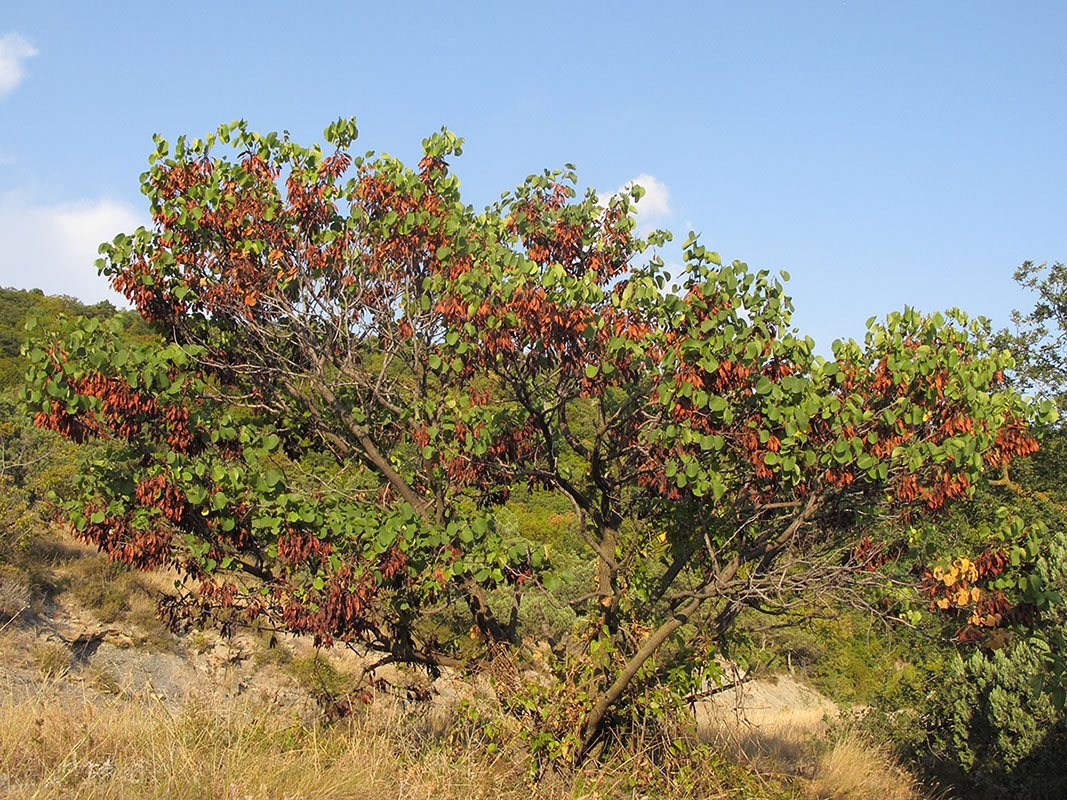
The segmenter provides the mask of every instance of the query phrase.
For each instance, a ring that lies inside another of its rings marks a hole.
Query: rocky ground
[[[150,700],[175,708],[191,700],[213,703],[238,698],[260,700],[306,723],[331,713],[330,698],[345,700],[376,659],[341,646],[328,649],[315,648],[310,638],[240,632],[226,638],[213,630],[174,634],[155,619],[155,599],[173,583],[172,576],[139,574],[109,566],[95,551],[59,534],[49,544],[37,568],[28,572],[5,568],[0,573],[0,685],[11,697],[30,696],[44,685],[80,698],[111,695]],[[492,693],[487,675],[472,682],[445,668],[433,681],[421,671],[403,671],[390,664],[373,669],[375,692],[381,699],[425,702],[424,724],[444,730],[462,700]]]

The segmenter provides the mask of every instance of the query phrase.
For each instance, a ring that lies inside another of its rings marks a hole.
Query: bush
[[[952,659],[930,698],[934,748],[941,760],[937,767],[968,788],[969,796],[997,797],[1024,794],[1029,797],[1067,797],[1067,777],[1063,769],[1063,753],[1067,740],[1067,715],[1051,701],[1049,695],[1035,692],[1033,677],[1043,675],[1054,644],[1067,634],[1067,616],[1059,605],[1058,616],[1052,616],[1026,638],[1020,638],[997,650],[981,650]],[[1058,587],[1062,593],[1067,584],[1067,541],[1061,539],[1050,546],[1048,556],[1038,564],[1038,572],[1047,585]]]

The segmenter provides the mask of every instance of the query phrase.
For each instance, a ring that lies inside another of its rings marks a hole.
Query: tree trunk
[[[583,760],[600,735],[609,710],[621,697],[630,683],[644,664],[675,631],[682,627],[699,608],[703,602],[703,597],[694,597],[681,605],[664,624],[659,627],[643,644],[608,688],[601,693],[586,719],[581,746],[576,754],[576,761]]]

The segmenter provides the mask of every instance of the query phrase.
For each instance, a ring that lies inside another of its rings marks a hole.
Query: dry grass
[[[761,771],[799,776],[807,779],[807,794],[819,800],[920,800],[925,796],[917,782],[883,749],[853,731],[835,732],[823,709],[816,707],[797,708],[751,708],[742,713],[720,710],[710,714],[705,725],[705,736],[716,740],[730,753]]]
[[[828,729],[825,711],[817,706],[796,708],[750,708],[740,712],[724,709],[711,710],[703,727],[704,737],[717,742],[735,757],[768,770],[793,774],[811,774],[818,741]]]
[[[221,702],[217,699],[174,708],[125,693],[109,696],[74,693],[55,681],[30,696],[0,698],[0,796],[14,800],[130,800],[148,798],[184,800],[423,799],[458,800],[579,797],[602,800],[641,798],[817,798],[821,800],[917,800],[922,797],[911,778],[884,753],[854,733],[845,733],[828,746],[819,742],[811,727],[826,725],[808,709],[775,715],[765,710],[758,728],[743,722],[728,740],[725,720],[721,734],[744,760],[759,767],[755,773],[710,751],[675,763],[671,776],[651,774],[664,767],[651,764],[640,750],[622,751],[591,771],[566,777],[550,773],[533,783],[522,760],[506,745],[492,753],[475,725],[466,729],[462,720],[442,740],[428,734],[394,705],[375,705],[357,717],[329,727],[302,724],[284,708],[243,699]]]
[[[825,742],[828,727],[822,707],[750,707],[743,716],[725,710],[713,716],[705,730],[713,745],[664,758],[659,749],[641,741],[616,742],[602,764],[566,777],[550,772],[531,782],[522,743],[488,745],[480,727],[466,722],[455,706],[436,724],[437,706],[406,717],[395,707],[374,705],[371,712],[329,727],[308,725],[281,707],[241,701],[207,700],[178,709],[133,696],[107,669],[90,667],[70,679],[72,651],[59,643],[41,642],[17,620],[31,590],[52,603],[73,599],[74,610],[136,632],[134,644],[151,649],[170,649],[175,639],[154,618],[156,594],[170,588],[175,577],[136,574],[112,564],[72,540],[60,536],[37,544],[35,574],[0,587],[0,665],[31,669],[43,686],[33,696],[0,697],[0,797],[21,800],[172,798],[197,800],[408,799],[548,798],[577,797],[601,800],[644,798],[811,798],[900,800],[917,797],[910,780],[885,754],[850,733],[829,747]],[[345,694],[345,676],[330,665],[277,648],[255,658],[284,668],[310,689]],[[189,638],[190,649],[204,654],[211,646],[211,636]]]
[[[0,565],[0,626],[8,626],[23,614],[31,609],[32,601],[32,594],[23,577],[14,570],[4,565]]]
[[[888,754],[856,734],[848,731],[819,757],[812,786],[813,795],[821,800],[914,800],[924,797],[914,779],[897,764]]]
[[[102,555],[84,555],[57,566],[54,570],[57,579],[65,584],[66,593],[73,597],[81,607],[91,612],[94,617],[105,623],[123,623],[139,632],[134,638],[136,645],[156,650],[167,650],[173,647],[174,639],[157,618],[157,604],[159,595],[173,590],[173,578],[155,573],[141,573],[123,565],[107,561]]]
[[[447,798],[532,797],[519,768],[474,747],[465,752],[401,735],[399,716],[385,709],[366,719],[328,729],[301,726],[273,708],[237,704],[220,709],[217,704],[192,705],[173,712],[161,705],[106,697],[74,704],[70,699],[44,690],[30,699],[8,699],[0,707],[0,795],[12,800],[164,798],[228,800],[383,798]]]
[[[588,800],[632,800],[636,798],[716,798],[800,800],[800,791],[705,753],[684,761],[669,780],[648,773],[656,771],[639,750],[621,751],[606,762],[576,774],[546,773],[534,781],[517,747],[488,748],[479,728],[461,721],[441,740],[421,732],[417,720],[402,714],[395,706],[372,706],[361,717],[328,727],[303,725],[279,707],[248,702],[205,702],[176,709],[127,695],[76,700],[56,682],[31,697],[0,699],[0,795],[8,800],[163,800],[348,800],[447,800],[581,798]]]
[[[32,659],[39,677],[45,681],[51,681],[64,677],[70,669],[73,661],[73,656],[69,648],[58,642],[44,642],[34,646],[32,653]]]

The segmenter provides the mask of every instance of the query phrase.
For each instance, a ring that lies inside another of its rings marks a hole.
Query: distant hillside
[[[127,328],[135,333],[148,332],[142,320],[133,312],[121,311],[108,301],[87,305],[72,297],[64,295],[52,296],[46,295],[39,289],[24,290],[0,287],[0,391],[20,384],[25,365],[20,355],[25,323],[28,317],[36,316],[45,320],[54,319],[61,315],[74,316],[78,315],[103,318],[120,315],[127,320]]]

